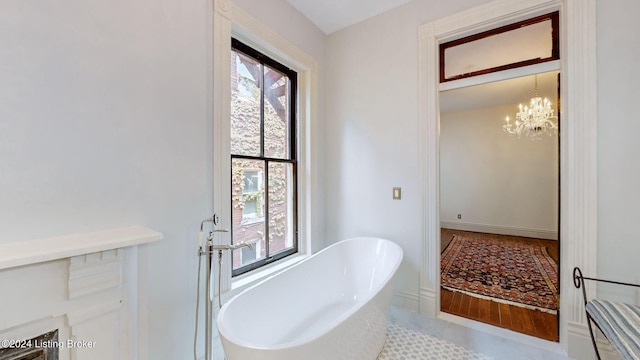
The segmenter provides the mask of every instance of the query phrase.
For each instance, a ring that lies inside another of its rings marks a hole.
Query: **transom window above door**
[[[538,16],[458,39],[439,44],[440,83],[536,64],[560,59],[559,32],[559,13],[555,12]]]

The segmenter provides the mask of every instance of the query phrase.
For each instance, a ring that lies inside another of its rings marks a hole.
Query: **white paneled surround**
[[[577,358],[587,358],[594,355],[589,345],[581,301],[570,281],[570,271],[575,266],[586,268],[588,273],[595,273],[596,223],[596,122],[595,67],[595,32],[591,24],[595,23],[595,0],[577,1],[531,0],[518,2],[497,0],[421,26],[419,30],[419,58],[420,133],[422,148],[421,172],[424,186],[424,216],[423,220],[424,260],[420,278],[420,312],[434,316],[438,316],[440,303],[439,270],[440,259],[439,236],[439,122],[438,45],[442,42],[556,10],[560,10],[561,32],[561,59],[560,66],[563,104],[561,142],[561,223],[560,238],[562,243],[560,256],[562,287],[560,292],[562,297],[560,313],[560,349]]]
[[[164,236],[160,233],[142,226],[134,226],[123,228],[0,245],[0,282],[3,315],[0,319],[0,340],[27,340],[58,329],[59,360],[134,359],[138,357],[138,339],[147,324],[141,324],[138,314],[139,298],[139,281],[137,267],[141,263],[136,246],[158,241]]]

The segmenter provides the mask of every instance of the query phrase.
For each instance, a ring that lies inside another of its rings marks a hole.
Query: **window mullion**
[[[270,221],[269,223],[270,216],[269,205],[270,201],[269,196],[269,161],[265,159],[265,199],[264,204],[265,208],[264,212],[265,216],[265,259],[268,259],[270,256],[269,242],[270,226]]]
[[[260,66],[260,157],[263,158],[265,157],[265,100],[264,102],[265,94],[265,83],[264,68],[264,64],[261,63]]]
[[[261,68],[260,77],[261,81],[260,92],[260,127],[261,125],[260,134],[260,157],[265,158],[265,83],[266,85],[264,63],[261,63],[260,70]],[[269,162],[265,159],[264,161],[265,173],[264,171],[265,181],[264,186],[265,190],[264,197],[264,206],[265,224],[264,228],[265,234],[265,259],[268,259],[270,254],[269,249],[269,179]]]

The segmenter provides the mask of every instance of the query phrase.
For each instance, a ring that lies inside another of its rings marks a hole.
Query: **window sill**
[[[232,279],[231,288],[227,296],[234,296],[241,291],[259,282],[296,264],[309,257],[311,254],[303,253],[297,253],[299,254],[292,255],[286,258],[250,272],[246,274],[241,275],[236,278]]]

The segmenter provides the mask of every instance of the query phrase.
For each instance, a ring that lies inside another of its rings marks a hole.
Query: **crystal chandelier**
[[[502,127],[506,133],[520,137],[525,137],[531,140],[537,140],[541,139],[543,134],[552,135],[558,133],[558,127],[557,123],[549,119],[557,119],[551,106],[551,102],[546,98],[543,99],[538,96],[537,75],[535,77],[535,91],[534,96],[530,101],[530,106],[519,105],[519,112],[517,112],[515,124],[510,122],[509,116],[506,117],[506,124]]]

